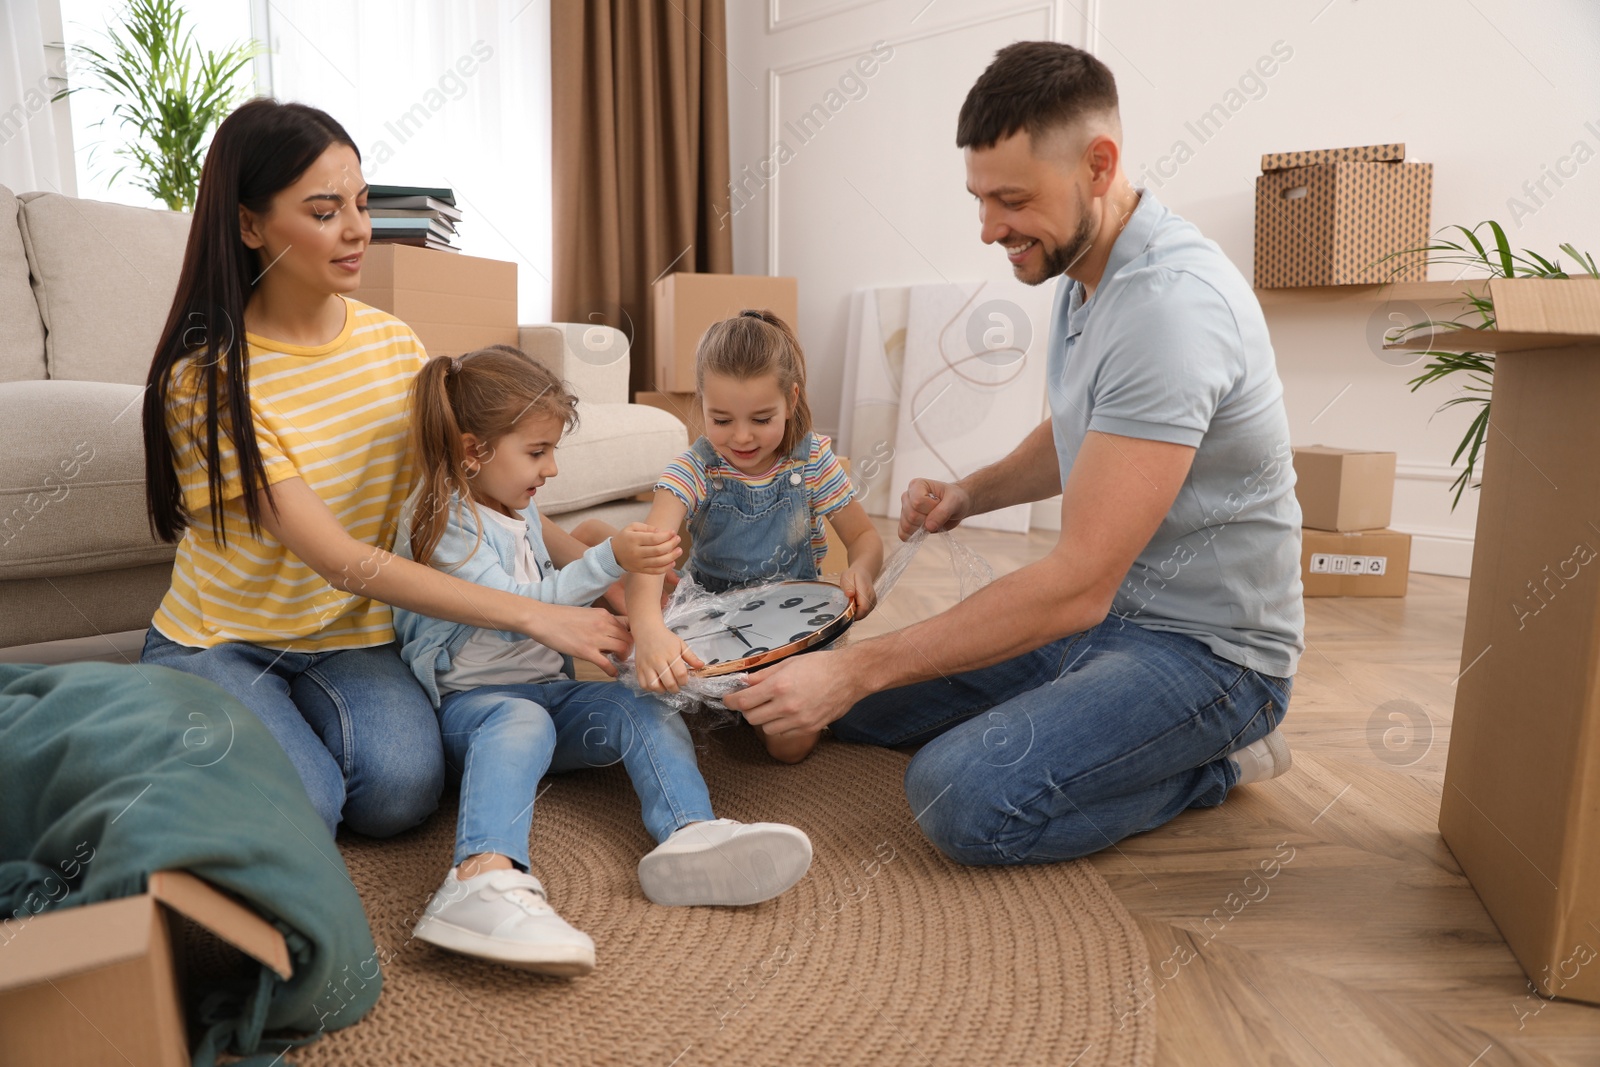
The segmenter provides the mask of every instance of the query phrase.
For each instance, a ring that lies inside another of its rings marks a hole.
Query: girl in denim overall
[[[436,707],[446,760],[462,775],[454,864],[414,931],[414,937],[456,952],[554,975],[586,974],[596,964],[593,941],[554,912],[542,883],[530,871],[529,836],[540,779],[546,774],[623,763],[639,798],[644,825],[659,844],[639,861],[638,878],[648,899],[664,905],[740,905],[771,899],[800,880],[812,860],[811,842],[799,828],[773,823],[743,824],[714,816],[688,728],[663,702],[612,682],[574,680],[571,659],[533,637],[399,610],[394,623],[402,654]],[[555,452],[562,434],[577,423],[577,400],[551,372],[513,347],[495,346],[452,359],[434,358],[416,376],[412,401],[413,450],[420,483],[405,504],[395,552],[459,576],[479,591],[498,590],[553,605],[586,606],[626,572],[665,574],[678,554],[676,533],[634,523],[571,559],[545,534],[533,497],[557,471]]]
[[[839,583],[852,599],[858,621],[875,607],[873,584],[883,564],[883,542],[854,493],[827,437],[812,431],[802,351],[790,327],[769,311],[747,310],[708,329],[697,350],[697,400],[702,404],[706,433],[666,468],[658,481],[648,524],[658,530],[674,530],[686,519],[693,543],[686,569],[698,584],[713,592],[780,580],[817,580],[827,541],[821,524],[826,518],[847,548],[848,564]],[[625,580],[639,683],[646,689],[676,692],[702,661],[663,623],[660,601],[663,577],[640,573]],[[798,762],[816,746],[820,733],[762,737],[770,753],[787,762]]]

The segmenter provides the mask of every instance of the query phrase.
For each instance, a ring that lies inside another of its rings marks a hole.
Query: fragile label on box
[[[1313,574],[1358,575],[1380,576],[1387,573],[1387,557],[1379,555],[1346,555],[1327,553],[1312,553],[1308,571]]]

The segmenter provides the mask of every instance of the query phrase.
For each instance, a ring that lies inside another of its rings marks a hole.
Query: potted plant
[[[109,175],[111,182],[131,167],[133,183],[175,211],[192,211],[205,152],[212,132],[250,90],[238,75],[265,49],[255,40],[236,43],[220,53],[201,48],[177,0],[130,0],[121,26],[108,29],[105,51],[86,45],[74,46],[71,54],[89,83],[60,91],[54,100],[81,91],[101,92],[116,99],[111,115],[136,136],[114,153],[126,161]]]
[[[1488,432],[1495,357],[1493,353],[1425,351],[1419,357],[1429,359],[1421,374],[1409,382],[1412,391],[1460,373],[1468,378],[1460,387],[1461,394],[1441,403],[1438,412],[1462,403],[1480,406],[1450,461],[1455,465],[1465,454],[1465,465],[1450,487],[1454,490],[1452,511],[1468,487],[1478,488],[1473,479]],[[1471,228],[1457,225],[1439,232],[1458,231],[1465,243],[1440,239],[1438,243],[1395,254],[1400,257],[1419,251],[1428,253],[1430,263],[1452,264],[1490,278],[1534,277],[1564,280],[1572,276],[1559,263],[1527,249],[1513,253],[1502,225],[1490,219]],[[1453,319],[1440,321],[1431,319],[1405,326],[1385,336],[1395,342],[1419,331],[1495,328],[1494,308],[1486,287],[1479,293],[1468,289],[1459,300],[1463,310]],[[1581,253],[1570,243],[1560,245],[1560,251],[1576,260],[1581,273],[1591,277],[1600,277],[1593,255]],[[1490,232],[1487,243],[1477,232],[1487,227]]]

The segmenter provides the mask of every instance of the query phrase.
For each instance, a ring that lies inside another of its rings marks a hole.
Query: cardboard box
[[[653,322],[654,381],[657,390],[668,393],[695,392],[695,356],[698,343],[708,326],[748,309],[768,309],[798,331],[798,286],[795,278],[687,273],[673,273],[658,280],[653,286],[650,299]]]
[[[1421,252],[1391,260],[1384,257],[1430,244],[1432,164],[1404,162],[1403,143],[1352,148],[1270,154],[1262,157],[1262,174],[1257,178],[1254,260],[1254,285],[1260,289],[1426,280],[1426,254]]]
[[[1303,528],[1301,570],[1304,597],[1346,596],[1385,597],[1404,597],[1408,588],[1411,535],[1387,529],[1344,533]]]
[[[1488,285],[1499,330],[1443,333],[1393,347],[1495,353],[1494,442],[1485,451],[1466,617],[1439,821],[1443,838],[1539,994],[1600,1003],[1600,685],[1600,462],[1600,423],[1593,408],[1600,393],[1600,280],[1494,279]]]
[[[517,264],[418,247],[385,243],[370,245],[364,255],[361,286],[350,297],[394,314],[414,330],[430,355],[457,355],[493,344],[518,344]]]
[[[0,1065],[20,1067],[133,1063],[137,1067],[187,1067],[191,1062],[179,985],[178,961],[184,958],[181,928],[189,921],[288,979],[293,969],[283,935],[260,915],[191,874],[170,871],[152,874],[144,895],[33,915],[9,930],[0,975]]]
[[[667,411],[672,414],[685,424],[691,444],[704,434],[703,408],[695,393],[638,392],[633,402]]]
[[[1391,519],[1397,457],[1395,453],[1345,449],[1314,445],[1293,448],[1293,460],[1296,476],[1295,492],[1302,512],[1302,526],[1316,530],[1338,531],[1377,530],[1387,526]]]

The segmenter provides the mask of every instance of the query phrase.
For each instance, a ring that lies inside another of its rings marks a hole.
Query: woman
[[[330,832],[343,820],[360,833],[386,837],[419,823],[436,805],[445,779],[439,734],[431,703],[395,649],[390,605],[457,622],[520,633],[612,671],[604,654],[627,652],[626,627],[605,610],[550,605],[473,584],[390,554],[412,473],[405,449],[407,390],[427,356],[413,333],[398,319],[343,296],[356,288],[371,230],[359,152],[344,128],[319,109],[260,98],[241,106],[220,125],[208,152],[176,296],[150,371],[143,409],[149,517],[158,537],[179,543],[171,587],[154,617],[141,660],[203,676],[230,692],[258,715],[284,748]],[[585,546],[557,536],[549,544],[558,566],[581,554]]]

